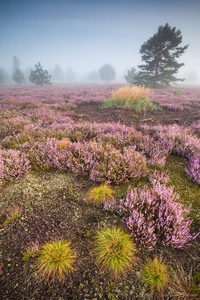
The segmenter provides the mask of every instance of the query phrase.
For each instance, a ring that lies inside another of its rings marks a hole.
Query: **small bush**
[[[74,271],[74,263],[76,256],[76,255],[73,249],[71,249],[70,243],[66,241],[59,240],[57,241],[50,242],[41,247],[38,254],[37,263],[37,267],[36,276],[46,281],[64,281],[67,275]]]
[[[192,221],[188,217],[189,209],[185,208],[182,204],[177,202],[179,196],[174,192],[172,188],[158,182],[156,182],[150,189],[147,185],[140,189],[129,190],[125,200],[123,198],[120,202],[120,209],[125,215],[125,221],[127,226],[131,231],[135,240],[140,247],[151,250],[158,244],[163,243],[161,244],[177,248],[182,248],[190,243],[197,235],[190,233],[190,226]]]
[[[130,235],[125,232],[119,228],[114,227],[112,228],[106,228],[101,230],[97,233],[95,253],[97,258],[97,262],[115,278],[126,274],[131,268],[134,262],[136,249],[134,244],[131,239]]]
[[[157,257],[156,256],[153,260],[149,259],[147,261],[143,268],[142,272],[141,273],[142,278],[150,290],[154,298],[161,299],[162,297],[163,292],[167,287],[169,283],[169,277],[166,265],[163,262],[159,261]]]
[[[106,201],[108,202],[112,200],[114,196],[114,192],[109,186],[105,185],[101,185],[101,186],[94,188],[89,191],[87,195],[88,200],[95,204],[102,204]]]
[[[26,154],[16,150],[0,150],[0,184],[5,182],[12,181],[13,179],[21,177],[28,173],[31,167],[30,166],[30,162]]]

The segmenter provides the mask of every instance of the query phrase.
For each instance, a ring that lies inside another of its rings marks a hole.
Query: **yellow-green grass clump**
[[[151,291],[155,298],[158,297],[158,299],[162,299],[162,295],[164,290],[167,288],[169,281],[169,277],[167,268],[165,264],[156,257],[153,259],[148,259],[141,273],[141,275],[144,281],[148,287]]]
[[[119,228],[115,227],[105,228],[97,232],[95,252],[98,264],[104,269],[110,273],[113,278],[117,278],[120,276],[125,276],[131,269],[135,260],[135,256],[136,248],[132,240],[130,235]]]
[[[104,184],[97,187],[93,188],[87,193],[86,198],[92,203],[96,205],[105,203],[107,201],[112,201],[112,200],[114,197],[114,192],[110,186]]]
[[[148,100],[149,96],[150,89],[149,91],[149,89],[142,86],[125,86],[113,91],[111,95],[111,98],[116,99],[129,100],[134,101],[138,101],[143,99]]]
[[[41,247],[38,253],[37,261],[36,265],[37,267],[36,276],[45,281],[60,281],[60,282],[64,281],[66,277],[74,271],[74,264],[76,257],[75,251],[71,247],[68,241],[59,240],[57,241],[49,242]]]
[[[150,90],[147,88],[140,86],[131,86],[133,87],[128,86],[124,86],[112,92],[111,97],[103,102],[103,108],[113,108],[115,107],[129,109],[134,109],[135,111],[140,112],[148,110],[156,110],[160,108],[155,104],[149,100],[149,96]]]

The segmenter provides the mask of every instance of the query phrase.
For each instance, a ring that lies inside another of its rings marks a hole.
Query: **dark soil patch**
[[[137,127],[142,124],[146,123],[150,125],[154,125],[163,124],[163,125],[176,124],[187,126],[191,125],[195,121],[199,120],[199,109],[192,107],[189,109],[185,109],[181,111],[169,110],[165,109],[154,111],[150,111],[138,113],[133,110],[117,108],[107,109],[103,109],[100,103],[94,102],[88,103],[83,103],[77,106],[74,111],[74,117],[75,121],[79,121],[102,122],[119,122],[130,126],[133,125]]]

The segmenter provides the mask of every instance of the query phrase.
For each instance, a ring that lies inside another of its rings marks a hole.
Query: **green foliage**
[[[20,84],[24,82],[25,80],[23,72],[19,69],[16,69],[14,73],[12,78],[13,78],[14,81],[18,84]]]
[[[145,100],[133,101],[129,99],[126,100],[122,99],[109,99],[105,101],[104,101],[102,105],[103,108],[117,108],[132,109],[136,111],[137,112],[141,112],[149,110],[159,110],[160,108],[155,104],[148,100]]]
[[[124,76],[125,79],[128,83],[133,84],[137,84],[137,72],[136,68],[132,68],[127,71],[127,75]]]
[[[71,249],[70,242],[66,241],[59,240],[57,241],[50,242],[41,247],[38,254],[37,263],[37,267],[36,276],[37,276],[43,280],[48,281],[64,281],[67,275],[74,271],[74,264],[76,257],[76,255],[73,249]]]
[[[170,83],[175,83],[178,81],[183,81],[183,79],[177,78],[174,75],[178,72],[179,68],[185,64],[183,63],[179,63],[175,60],[183,54],[188,47],[188,45],[181,47],[182,39],[181,31],[176,29],[176,27],[170,27],[168,23],[163,26],[160,26],[157,33],[155,34],[142,45],[140,49],[140,53],[145,64],[138,66],[139,70],[137,73],[135,69],[129,70],[125,78],[129,83],[133,83],[139,85],[143,85],[153,87],[155,88],[160,87],[165,87],[170,85]]]
[[[119,276],[126,275],[131,268],[134,262],[136,249],[134,244],[131,239],[130,235],[126,233],[119,228],[113,227],[111,228],[106,228],[101,230],[97,232],[95,252],[97,258],[97,262],[115,278],[118,278]]]
[[[89,191],[87,195],[88,200],[95,204],[101,204],[105,202],[105,201],[109,201],[113,199],[114,193],[114,192],[109,186],[105,185],[101,185],[101,186],[94,188]]]
[[[31,70],[30,76],[29,78],[30,82],[35,83],[37,85],[42,85],[47,84],[47,85],[51,84],[50,79],[51,79],[51,75],[49,75],[47,70],[43,70],[43,68],[39,61],[38,64],[35,65],[35,70]]]
[[[141,273],[141,275],[144,281],[148,287],[151,291],[152,295],[153,295],[159,299],[161,299],[163,291],[167,288],[169,282],[169,278],[168,271],[166,266],[163,262],[159,261],[157,257],[156,256],[153,260],[149,259],[147,261]]]
[[[191,206],[190,215],[193,219],[192,227],[194,231],[199,230],[200,205],[199,198],[199,185],[193,182],[187,177],[185,173],[186,161],[184,158],[178,157],[174,155],[170,155],[167,160],[166,165],[166,173],[170,176],[170,180],[169,184],[173,186],[174,190],[180,195],[180,197],[179,201],[185,205],[188,206],[192,205]]]
[[[106,64],[102,66],[99,70],[100,79],[106,81],[110,81],[115,79],[115,71],[114,66],[113,68],[110,64]]]

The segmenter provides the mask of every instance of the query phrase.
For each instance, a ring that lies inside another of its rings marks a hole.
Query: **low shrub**
[[[54,139],[48,139],[46,143],[37,143],[29,152],[30,159],[34,168],[40,168],[44,169],[53,168],[61,170],[67,170],[79,175],[88,175],[92,181],[108,183],[112,182],[119,183],[135,177],[145,176],[147,170],[146,165],[146,160],[144,156],[138,152],[132,147],[125,148],[121,151],[110,145],[99,142],[92,141],[80,143],[82,142],[73,143],[69,142],[63,147],[64,140],[59,141]]]
[[[14,150],[0,150],[0,184],[4,183],[23,176],[29,172],[31,168],[29,159],[28,158],[26,154],[21,152],[22,151]]]
[[[121,229],[116,227],[110,228],[105,228],[97,232],[95,252],[97,260],[97,262],[115,278],[126,275],[128,271],[130,271],[135,260],[135,255],[136,249],[134,244],[131,239],[130,235],[126,233]]]
[[[189,157],[189,161],[187,166],[186,169],[186,173],[190,179],[199,184],[200,184],[200,154],[199,156],[195,155],[193,155]]]
[[[120,201],[120,209],[125,215],[125,222],[127,226],[131,231],[137,244],[142,248],[146,248],[152,250],[157,244],[161,244],[174,247],[175,248],[182,248],[197,236],[190,233],[190,225],[192,221],[188,217],[189,209],[185,208],[182,204],[178,203],[178,195],[174,192],[172,188],[158,182],[157,182],[150,188],[146,186],[141,189],[132,189],[128,191],[126,198]]]

